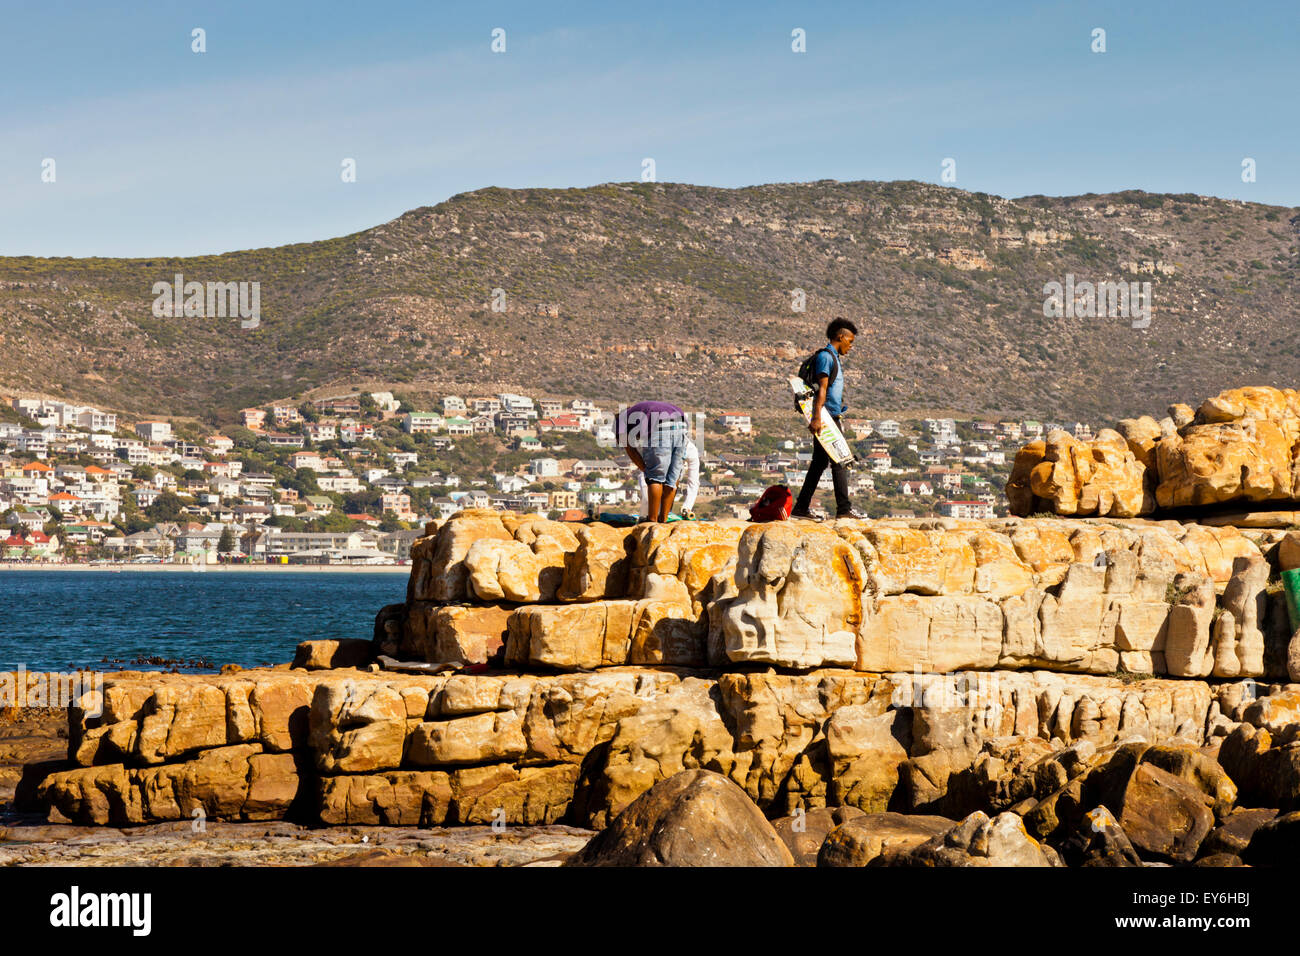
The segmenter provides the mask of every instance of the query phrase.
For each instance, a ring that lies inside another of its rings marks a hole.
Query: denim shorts
[[[688,440],[688,431],[686,422],[678,420],[665,422],[659,425],[651,436],[651,442],[649,446],[638,449],[645,464],[645,482],[675,487],[683,471],[686,444]]]

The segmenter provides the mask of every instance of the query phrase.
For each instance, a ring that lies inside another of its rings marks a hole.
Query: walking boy
[[[827,343],[816,355],[810,384],[816,392],[809,428],[814,436],[821,430],[823,413],[831,416],[837,425],[846,407],[843,396],[844,384],[840,360],[851,351],[857,332],[855,324],[845,318],[835,318],[827,328]],[[836,517],[859,518],[866,517],[853,509],[847,489],[848,479],[846,466],[832,461],[820,441],[814,438],[811,464],[791,514],[791,518],[813,518],[810,507],[820,479],[827,465],[831,467],[836,506]]]

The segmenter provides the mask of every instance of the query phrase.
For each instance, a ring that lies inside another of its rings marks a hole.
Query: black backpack
[[[828,390],[835,381],[839,370],[839,364],[838,356],[830,346],[824,346],[802,361],[798,371],[798,377],[816,391],[818,387],[814,371],[817,357],[823,351],[831,351],[834,359],[828,379],[827,386]]]

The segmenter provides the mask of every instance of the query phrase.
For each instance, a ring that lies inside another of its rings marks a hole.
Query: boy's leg
[[[852,503],[848,491],[848,468],[843,464],[832,462],[831,467],[837,515],[844,515],[852,510]]]
[[[821,477],[830,460],[820,442],[814,439],[812,458],[810,466],[794,507],[795,512],[808,512]]]
[[[666,522],[676,495],[676,487],[680,479],[684,464],[685,442],[684,431],[678,432],[670,432],[670,439],[672,443],[668,466],[665,478],[664,492],[658,517],[658,522]]]
[[[648,508],[646,521],[657,521],[662,520],[658,516],[661,505],[664,489],[664,485],[657,482],[647,482],[647,504]]]
[[[662,523],[667,521],[668,517],[671,512],[676,492],[676,487],[664,486],[664,490],[657,520]]]
[[[831,462],[833,487],[836,503],[836,515],[844,515],[852,511],[852,504],[848,490],[848,467],[844,464]],[[840,418],[834,418],[836,425],[840,426]]]

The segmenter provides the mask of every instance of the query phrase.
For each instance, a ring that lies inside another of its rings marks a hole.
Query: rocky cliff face
[[[1292,540],[1283,532],[1136,520],[1014,519],[984,523],[951,521],[719,522],[636,527],[576,526],[510,514],[469,511],[453,517],[416,544],[407,602],[379,613],[375,641],[304,644],[294,666],[210,676],[116,675],[70,713],[69,764],[43,777],[35,797],[57,821],[126,825],[194,817],[386,825],[570,823],[600,829],[658,782],[686,770],[709,770],[735,783],[769,818],[824,807],[962,816],[1016,811],[1036,838],[1065,839],[1089,796],[1124,771],[1110,811],[1140,816],[1138,794],[1173,795],[1222,816],[1239,803],[1283,808],[1300,795],[1300,688],[1284,683],[1290,632],[1273,577]]]
[[[1131,517],[1162,512],[1183,514],[1217,512],[1221,521],[1279,527],[1295,524],[1300,506],[1300,395],[1294,389],[1247,387],[1229,390],[1205,401],[1195,412],[1186,405],[1171,405],[1168,416],[1159,422],[1149,417],[1122,420],[1114,429],[1104,429],[1092,441],[1081,441],[1060,430],[1025,446],[1017,456],[1006,489],[1011,511],[1022,516],[1047,510],[1061,515]],[[1252,517],[1226,512],[1259,512]]]
[[[108,681],[101,718],[73,709],[69,752],[74,768],[50,774],[41,784],[41,799],[70,822],[122,825],[191,818],[198,807],[209,817],[238,821],[306,817],[327,823],[409,825],[573,822],[598,829],[657,781],[685,769],[709,769],[730,777],[769,815],[836,804],[870,810],[944,808],[952,775],[967,774],[982,752],[1023,763],[1066,745],[1104,747],[1133,736],[1200,747],[1235,729],[1267,687],[1151,679],[1132,683],[1105,677],[1071,677],[1043,672],[931,676],[828,669],[799,674],[733,673],[712,676],[680,670],[610,667],[588,675],[404,675],[358,671],[255,671],[220,677],[137,675]],[[1279,689],[1265,700],[1295,706]]]
[[[578,528],[539,518],[476,511],[460,513],[414,547],[409,599],[388,641],[395,657],[438,663],[485,664],[498,656],[513,667],[579,670],[621,665],[728,668],[762,664],[787,669],[845,667],[863,672],[1043,669],[1068,673],[1284,678],[1291,633],[1276,572],[1300,554],[1300,540],[1286,532],[1140,520],[1011,519],[986,522],[926,519],[752,524],[736,521],[615,529],[600,525]]]

